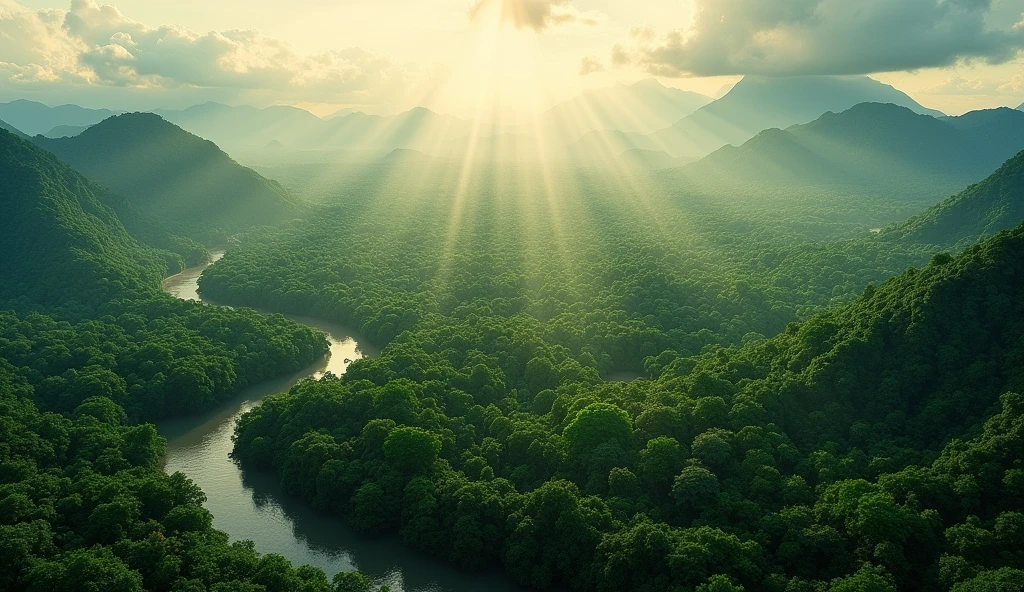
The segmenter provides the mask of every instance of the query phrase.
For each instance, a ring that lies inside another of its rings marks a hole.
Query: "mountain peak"
[[[111,117],[73,137],[57,139],[35,138],[36,143],[53,152],[76,169],[123,195],[143,213],[161,222],[174,233],[201,241],[214,240],[214,230],[236,232],[252,226],[266,224],[293,214],[298,205],[281,186],[236,163],[214,143],[194,135],[152,113],[130,113]]]

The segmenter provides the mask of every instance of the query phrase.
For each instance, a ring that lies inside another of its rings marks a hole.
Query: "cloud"
[[[1001,79],[981,78],[969,79],[955,73],[942,83],[921,90],[921,94],[940,95],[986,96],[1019,96],[1024,94],[1024,74],[1016,74],[1007,79]]]
[[[9,0],[0,0],[0,83],[20,84],[63,83],[155,88],[225,88],[275,91],[284,96],[329,102],[364,100],[377,94],[392,99],[406,87],[404,69],[387,58],[355,47],[311,56],[298,54],[285,43],[252,30],[198,33],[176,25],[153,27],[130,19],[113,6],[102,6],[91,0],[73,0],[68,11],[50,10],[32,11]]]
[[[487,18],[496,18],[499,22],[509,24],[521,29],[530,29],[540,32],[556,26],[575,23],[591,26],[596,25],[602,16],[591,12],[582,13],[573,5],[572,0],[479,0],[470,8],[469,15],[472,22]]]
[[[605,71],[605,67],[597,58],[590,56],[586,56],[581,59],[579,74],[585,76],[593,73]]]
[[[614,62],[636,64],[654,75],[673,76],[839,74],[862,74],[947,66],[966,60],[978,60],[994,64],[1009,62],[1024,49],[1024,14],[1020,23],[988,23],[993,7],[993,0],[694,0],[694,12],[690,26],[651,38],[649,28],[635,29],[628,40],[614,48]]]

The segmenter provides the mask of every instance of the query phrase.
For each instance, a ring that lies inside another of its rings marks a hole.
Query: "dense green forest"
[[[132,592],[141,590],[283,592],[332,592],[336,589],[320,569],[306,567],[293,568],[281,555],[261,555],[245,542],[229,543],[226,534],[212,529],[210,513],[202,507],[204,493],[181,474],[166,475],[158,466],[164,443],[151,424],[131,425],[120,407],[106,396],[91,395],[66,414],[46,411],[33,402],[40,397],[26,373],[0,360],[0,589],[39,592]],[[344,575],[336,581],[342,591],[347,579]]]
[[[590,170],[583,174],[498,167],[464,176],[457,167],[408,162],[354,177],[319,216],[256,237],[209,269],[199,283],[206,296],[348,322],[386,347],[379,358],[355,362],[344,377],[305,382],[247,414],[237,429],[236,455],[249,466],[275,468],[286,490],[370,533],[398,532],[408,544],[471,570],[500,566],[524,586],[607,590],[979,590],[1024,583],[1020,475],[1020,373],[1024,228],[1002,234],[955,257],[940,252],[960,237],[905,240],[866,232],[877,196],[854,192],[846,202],[820,192],[766,194],[761,203],[681,194],[670,184]],[[1012,161],[985,183],[1020,193]],[[971,204],[980,198],[972,187],[959,198]],[[630,383],[603,380],[641,375]]]
[[[411,331],[396,339],[378,359],[354,363],[344,378],[307,382],[251,411],[239,426],[236,453],[248,463],[276,467],[286,488],[323,509],[340,513],[367,532],[396,531],[410,544],[472,569],[501,563],[517,581],[541,588],[557,583],[579,589],[688,590],[696,586],[780,590],[986,589],[993,581],[1020,582],[1022,562],[1020,496],[1021,395],[1004,393],[1021,389],[1022,302],[1017,298],[1024,272],[1024,230],[999,235],[956,258],[937,255],[929,265],[867,290],[857,301],[790,326],[778,337],[692,357],[666,352],[646,360],[655,380],[605,384],[561,348],[532,339],[526,324],[481,317],[459,326]]]
[[[1019,198],[1021,189],[1024,185],[1024,152],[1008,161],[987,179],[936,205],[919,215],[885,229],[884,235],[898,240],[937,243],[943,242],[965,246],[989,234],[1016,226],[1024,217],[1023,207]]]
[[[108,118],[74,137],[52,139],[38,136],[32,140],[55,154],[77,171],[125,196],[133,208],[175,234],[198,240],[206,244],[225,241],[226,237],[255,225],[268,224],[296,216],[302,209],[301,204],[278,184],[237,163],[210,141],[195,136],[151,113],[131,113]]]
[[[208,409],[247,385],[298,370],[323,357],[328,348],[323,334],[280,317],[180,301],[160,292],[160,278],[181,268],[180,256],[139,243],[104,200],[113,196],[46,152],[6,131],[0,131],[0,271],[0,420],[0,586],[3,590],[62,591],[139,590],[288,592],[367,591],[372,581],[358,573],[342,574],[332,583],[317,567],[292,567],[281,555],[260,555],[249,542],[229,543],[226,533],[213,530],[210,513],[203,508],[204,494],[182,474],[165,475],[158,464],[165,444],[152,425],[137,422]]]
[[[996,112],[940,121],[891,106],[866,105],[717,153],[748,173],[718,187],[687,172],[515,163],[461,163],[404,152],[371,164],[283,168],[284,180],[314,206],[232,160],[214,146],[150,114],[114,116],[72,139],[28,141],[0,130],[0,249],[19,255],[0,262],[0,520],[4,590],[370,591],[375,585],[364,575],[297,567],[215,530],[201,491],[181,474],[165,475],[158,464],[165,444],[148,421],[210,409],[249,385],[300,370],[326,354],[324,335],[280,316],[180,301],[160,292],[160,278],[207,259],[206,244],[234,235],[233,247],[199,281],[205,299],[344,322],[384,349],[379,357],[352,362],[344,376],[307,380],[246,413],[236,427],[234,456],[248,469],[274,471],[286,493],[342,518],[365,535],[397,534],[408,546],[467,570],[503,569],[517,584],[540,589],[813,592],[1024,589],[1024,376],[1019,369],[1024,352],[1024,226],[1016,227],[1022,153],[980,183],[921,213],[1006,154],[1019,115]],[[822,155],[834,135],[861,149],[849,162],[793,169],[803,150]],[[918,190],[899,194],[878,179],[846,176],[886,160]],[[917,129],[918,143],[899,143],[897,129]]]
[[[858,195],[846,221],[820,215],[820,193],[773,197],[758,205],[705,195],[684,197],[648,179],[623,176],[617,171],[548,171],[510,166],[487,168],[470,176],[463,188],[458,166],[406,163],[385,165],[346,180],[344,193],[314,217],[259,236],[230,252],[201,278],[200,289],[217,301],[241,303],[335,320],[360,328],[363,336],[385,345],[407,330],[469,322],[479,334],[484,320],[530,333],[531,338],[564,348],[566,357],[605,376],[618,371],[643,372],[643,359],[669,349],[691,356],[709,345],[730,344],[775,334],[824,305],[851,299],[865,286],[927,262],[935,246],[877,241],[855,216],[871,199]],[[838,237],[826,243],[812,237]]]

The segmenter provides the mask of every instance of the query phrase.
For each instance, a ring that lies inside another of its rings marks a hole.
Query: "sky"
[[[234,104],[292,104],[323,115],[346,107],[385,115],[420,105],[462,117],[523,117],[589,89],[655,77],[667,85],[718,97],[744,75],[869,75],[903,90],[924,105],[951,114],[1024,102],[1024,0],[290,0],[286,2],[263,0],[112,0],[112,5],[89,0],[0,0],[0,100],[27,98],[50,104],[72,103],[117,109],[181,108],[210,100]]]

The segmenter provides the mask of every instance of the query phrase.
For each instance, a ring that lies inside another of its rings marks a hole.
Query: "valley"
[[[348,110],[321,117],[298,107],[206,104],[141,112],[15,101],[1,105],[0,216],[0,493],[0,588],[27,592],[69,590],[200,592],[450,592],[479,589],[674,592],[963,592],[1024,589],[1024,300],[1024,112],[1003,107],[947,116],[872,78],[861,76],[747,76],[716,99],[646,80],[589,91],[541,111],[530,125],[459,118],[420,106],[386,116]]]

